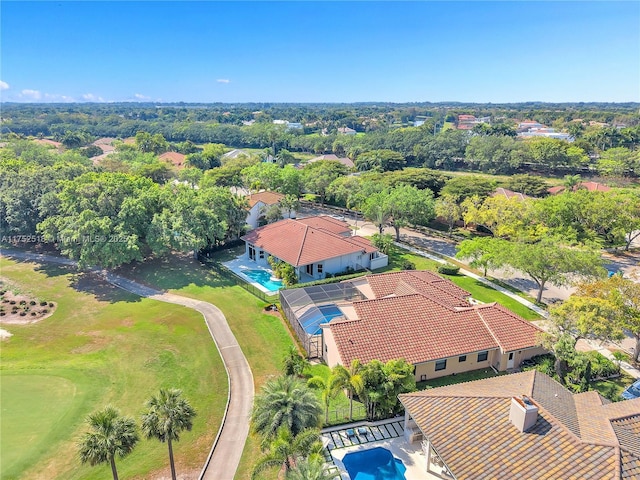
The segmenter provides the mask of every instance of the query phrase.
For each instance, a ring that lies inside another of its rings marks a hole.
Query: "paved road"
[[[253,403],[254,391],[253,377],[248,363],[222,312],[215,306],[209,303],[153,289],[110,272],[96,271],[103,274],[106,280],[113,285],[140,296],[160,301],[184,306],[196,310],[202,314],[212,337],[220,353],[227,372],[229,387],[229,394],[223,421],[199,478],[203,480],[233,480],[238,466],[249,431],[249,419]],[[4,250],[0,254],[8,257],[44,263],[53,263],[76,266],[76,261],[54,256]]]

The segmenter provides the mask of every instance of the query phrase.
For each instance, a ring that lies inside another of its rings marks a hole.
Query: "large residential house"
[[[640,399],[611,403],[595,391],[573,394],[553,379],[534,370],[399,395],[400,400],[405,408],[404,434],[408,442],[422,441],[425,470],[443,478],[454,478],[458,480],[500,479],[564,479],[589,480],[640,479]]]
[[[507,198],[507,199],[516,198],[519,200],[534,199],[534,197],[518,192],[511,191],[502,187],[499,187],[489,196],[494,197],[499,196],[503,196]]]
[[[386,266],[389,258],[382,254],[365,238],[351,235],[351,229],[347,223],[328,216],[315,216],[298,219],[286,219],[254,229],[241,238],[246,242],[246,257],[261,266],[269,267],[268,259],[269,255],[293,266],[300,283],[324,278],[329,274],[336,274],[351,270],[374,269]]]
[[[428,271],[404,271],[370,275],[343,282],[337,287],[324,286],[310,287],[280,292],[281,306],[309,355],[321,357],[329,366],[348,365],[355,359],[365,363],[375,359],[385,362],[394,359],[403,359],[415,366],[416,382],[483,368],[504,371],[517,368],[523,360],[546,352],[539,344],[537,327],[496,303],[479,304],[471,299],[469,293],[436,274]],[[322,294],[315,292],[321,288]]]
[[[339,127],[337,130],[338,134],[341,135],[356,135],[357,131],[353,129],[348,127]]]
[[[261,217],[263,216],[267,208],[279,204],[284,197],[284,195],[276,192],[266,191],[261,191],[263,192],[254,193],[247,196],[249,209],[246,222],[253,230],[259,226]],[[282,210],[282,218],[296,218],[296,211],[286,211]]]

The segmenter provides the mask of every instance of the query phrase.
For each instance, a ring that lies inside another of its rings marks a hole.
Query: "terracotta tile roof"
[[[588,182],[582,182],[578,184],[573,187],[573,191],[580,189],[585,189],[592,192],[595,191],[607,192],[611,190],[611,188],[605,185],[595,182],[590,181]],[[567,189],[563,186],[555,186],[550,188],[546,190],[552,195],[560,193]]]
[[[536,371],[523,372],[401,395],[400,400],[456,478],[460,480],[467,479],[589,479],[640,478],[640,400],[606,404],[596,392],[574,395],[552,379]],[[521,433],[509,420],[511,397],[528,395],[539,407],[537,423],[525,433]],[[572,406],[581,418],[577,435],[565,422],[567,418],[556,414]],[[611,414],[635,412],[623,418],[612,418]],[[586,415],[590,416],[591,422],[587,421]]]
[[[392,272],[381,274],[368,275],[366,278],[376,298],[384,297],[395,294],[400,295],[410,293],[420,293],[428,295],[448,305],[465,307],[470,306],[466,299],[471,295],[456,285],[434,273],[427,271],[404,271],[400,272]]]
[[[353,302],[358,320],[329,322],[329,327],[333,334],[342,364],[349,365],[354,358],[364,363],[376,359],[384,362],[401,357],[410,363],[415,364],[502,347],[497,338],[506,346],[515,350],[537,346],[539,329],[528,322],[494,304],[478,307],[455,308],[436,297],[418,293],[401,295]],[[497,335],[488,326],[502,322]],[[482,316],[490,316],[489,323]]]
[[[507,199],[516,198],[520,200],[533,199],[533,197],[527,195],[519,192],[515,192],[501,187],[498,187],[491,195],[492,197],[500,195],[504,195]]]
[[[255,206],[258,202],[262,202],[266,205],[274,205],[280,202],[285,196],[281,194],[276,192],[266,191],[250,194],[248,200],[249,204],[249,208]]]
[[[348,223],[326,215],[320,215],[318,216],[307,217],[298,219],[299,222],[314,228],[323,230],[340,235],[351,233],[351,230]]]
[[[377,251],[368,240],[361,237],[343,237],[322,228],[315,228],[307,223],[314,223],[309,216],[306,221],[287,219],[254,229],[241,239],[258,247],[272,255],[296,267],[313,263],[321,262],[325,260],[359,252],[370,253]],[[318,224],[335,228],[335,224],[319,222]]]
[[[176,152],[166,152],[157,157],[161,160],[166,161],[170,163],[179,168],[184,168],[184,164],[186,155]]]
[[[323,155],[313,158],[306,163],[311,163],[319,161],[335,161],[339,162],[349,168],[354,168],[355,166],[354,162],[350,158],[346,157],[339,157],[333,153],[328,155]]]
[[[41,145],[52,146],[57,148],[61,148],[63,143],[48,139],[35,139],[34,142]]]

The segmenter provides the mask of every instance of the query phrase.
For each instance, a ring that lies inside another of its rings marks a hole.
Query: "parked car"
[[[640,380],[636,380],[633,384],[629,386],[622,392],[621,396],[625,399],[629,400],[631,399],[640,398]]]

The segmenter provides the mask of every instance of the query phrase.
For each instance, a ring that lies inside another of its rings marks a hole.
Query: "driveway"
[[[213,304],[182,296],[157,290],[109,272],[101,271],[108,282],[122,289],[140,296],[160,301],[184,306],[200,312],[203,316],[213,340],[221,356],[227,372],[229,390],[226,408],[221,426],[199,478],[206,480],[233,480],[238,467],[249,430],[249,420],[253,403],[254,393],[253,377],[248,363],[222,312]],[[6,250],[1,250],[0,254],[7,257],[43,263],[53,263],[74,266],[78,263],[62,257]],[[210,372],[212,376],[218,372]]]

